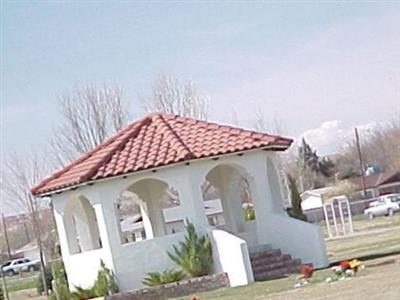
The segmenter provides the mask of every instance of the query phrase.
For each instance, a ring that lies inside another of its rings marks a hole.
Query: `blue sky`
[[[159,74],[171,74],[183,79],[191,78],[210,99],[210,119],[229,123],[232,119],[232,108],[236,109],[241,125],[249,127],[257,106],[264,112],[266,119],[280,118],[287,129],[288,134],[295,137],[304,134],[322,151],[331,152],[339,135],[343,136],[352,126],[383,122],[400,113],[400,6],[398,2],[353,3],[271,2],[267,3],[211,2],[202,3],[164,2],[53,2],[2,2],[1,31],[1,124],[2,154],[13,151],[23,153],[31,145],[45,145],[59,120],[57,108],[57,96],[78,84],[107,83],[121,86],[135,116],[142,114],[139,96],[148,93],[152,83]]]

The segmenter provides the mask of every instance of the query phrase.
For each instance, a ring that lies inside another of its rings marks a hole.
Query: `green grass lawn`
[[[28,281],[19,283],[15,283],[11,285],[8,286],[8,290],[10,293],[18,291],[27,289],[31,289],[36,288],[36,285],[37,281],[35,280],[33,281]]]
[[[379,299],[392,300],[398,300],[397,296],[400,295],[400,287],[397,283],[400,275],[400,256],[394,256],[391,258],[385,258],[386,261],[397,259],[397,263],[391,263],[390,265],[372,266],[383,259],[366,262],[366,269],[360,271],[356,277],[346,280],[326,284],[325,279],[333,274],[330,269],[321,270],[316,272],[308,285],[297,289],[294,288],[296,276],[271,281],[257,282],[247,286],[231,288],[225,288],[213,291],[197,294],[201,300],[250,300],[254,299],[261,300],[273,299],[286,300],[331,299],[351,300],[353,299],[374,300]],[[360,298],[357,293],[367,290],[370,285],[372,290],[365,296]],[[190,300],[194,295],[176,298],[173,300]],[[386,293],[388,297],[383,296],[382,292]]]
[[[363,228],[364,234],[358,234],[339,239],[329,240],[326,243],[329,258],[331,262],[336,262],[345,259],[386,254],[400,252],[400,227],[398,226],[400,223],[400,216],[398,215],[394,217],[380,217],[371,221],[367,220],[358,220],[354,222],[354,227],[358,229]]]
[[[258,299],[262,299],[268,295],[274,293],[280,292],[293,289],[296,282],[295,278],[299,275],[294,275],[290,277],[274,280],[260,282],[256,282],[247,286],[230,288],[224,288],[213,291],[202,293],[200,295],[202,300],[206,299],[233,300]],[[312,283],[319,283],[324,281],[325,279],[332,272],[329,270],[320,270],[315,273],[312,279]],[[182,297],[174,299],[176,300],[187,300],[191,298],[187,296]]]
[[[400,226],[400,213],[398,213],[391,217],[381,216],[377,217],[372,220],[368,220],[367,216],[361,215],[353,216],[353,228],[355,233],[359,233],[364,232],[392,227],[396,227]],[[326,226],[324,221],[319,223],[326,237],[328,237]]]
[[[377,255],[382,255],[400,251],[400,215],[391,218],[385,217],[379,217],[371,221],[359,216],[354,219],[354,228],[356,233],[364,232],[366,234],[356,235],[339,239],[327,241],[327,251],[331,262],[337,262],[346,259]],[[294,291],[295,277],[298,275],[293,275],[292,277],[269,281],[259,282],[246,286],[233,288],[225,288],[200,294],[201,300],[237,300],[260,299],[269,299],[269,295],[279,293],[285,295],[285,291]],[[329,269],[325,269],[316,272],[313,277],[311,285],[321,283],[333,272]],[[360,273],[360,277],[371,274],[372,270],[367,270]],[[187,296],[176,299],[183,300],[187,300],[192,299]],[[366,264],[374,262],[373,259]],[[314,294],[310,299],[314,299]],[[281,297],[286,300],[286,296]]]

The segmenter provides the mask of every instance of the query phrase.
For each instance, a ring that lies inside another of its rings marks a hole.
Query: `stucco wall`
[[[183,239],[183,233],[162,236],[155,239],[126,244],[122,243],[116,204],[119,196],[132,185],[146,179],[154,179],[166,182],[178,190],[184,217],[194,224],[200,235],[210,231],[204,207],[201,186],[209,172],[219,165],[229,166],[241,171],[249,181],[256,217],[255,223],[239,223],[243,215],[240,205],[229,207],[234,215],[235,226],[231,232],[252,244],[269,244],[307,262],[312,262],[317,266],[323,266],[327,260],[324,254],[324,245],[318,229],[309,224],[291,219],[287,216],[284,210],[280,184],[275,170],[276,160],[274,153],[260,150],[245,153],[241,155],[233,155],[212,159],[205,159],[158,169],[156,172],[151,171],[139,172],[132,175],[101,181],[53,196],[57,226],[59,231],[62,252],[69,278],[76,285],[89,285],[93,280],[98,268],[94,268],[100,258],[115,272],[122,291],[142,287],[142,281],[148,271],[161,271],[175,267],[167,256],[166,251]],[[68,200],[82,195],[89,200],[95,211],[102,243],[102,249],[79,254],[75,258],[69,255],[62,214]],[[229,247],[219,242],[219,252],[229,255]],[[238,253],[244,253],[248,243],[239,243]],[[229,193],[231,201],[238,198],[233,189]],[[246,255],[242,255],[242,266],[246,265]],[[214,257],[219,264],[222,257]],[[242,268],[248,274],[247,266]],[[251,283],[251,277],[246,279]]]
[[[245,240],[243,240],[223,230],[212,230],[210,233],[212,245],[214,264],[214,272],[223,272],[227,273],[229,280],[231,286],[239,286],[248,284],[254,281],[247,245]]]

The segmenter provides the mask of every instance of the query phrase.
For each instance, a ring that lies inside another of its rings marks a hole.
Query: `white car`
[[[17,274],[21,272],[31,272],[39,270],[40,266],[40,261],[38,260],[32,260],[25,258],[20,258],[22,259],[17,259],[9,261],[5,263],[1,266],[2,271],[5,275],[12,276]]]
[[[398,194],[391,194],[389,195],[381,196],[378,200],[371,203],[369,208],[365,209],[364,213],[369,219],[373,219],[375,216],[379,216],[383,215],[392,216],[395,212],[400,210],[400,205],[399,201],[400,195]]]

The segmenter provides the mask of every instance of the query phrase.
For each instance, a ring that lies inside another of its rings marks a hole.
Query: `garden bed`
[[[219,273],[215,274],[196,278],[187,279],[172,283],[157,286],[149,288],[145,288],[133,291],[119,293],[105,298],[108,300],[160,300],[188,295],[195,293],[209,291],[229,286],[229,280],[226,273]]]

